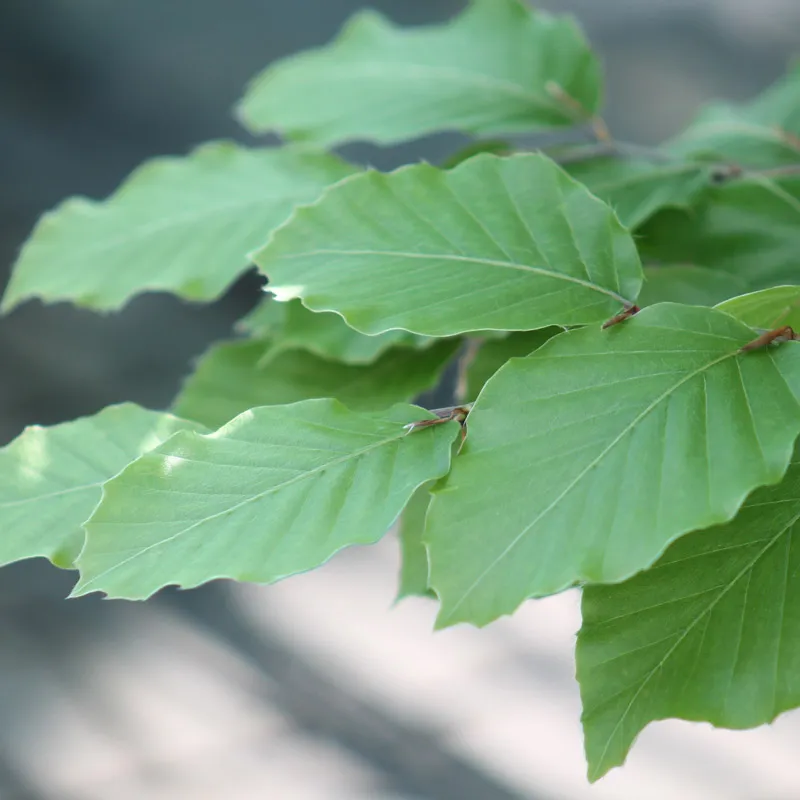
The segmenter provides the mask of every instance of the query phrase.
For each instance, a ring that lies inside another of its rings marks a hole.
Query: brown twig
[[[606,329],[618,324],[628,319],[636,314],[641,310],[636,304],[631,304],[627,306],[619,313],[602,324],[601,328]]]
[[[800,336],[794,332],[790,326],[783,326],[775,329],[766,331],[753,340],[739,349],[739,353],[743,353],[764,348],[771,344],[777,344],[788,341],[795,340],[800,340]]]

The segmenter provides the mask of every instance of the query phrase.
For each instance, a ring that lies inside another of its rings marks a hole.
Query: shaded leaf
[[[273,340],[265,360],[287,349],[303,349],[323,358],[351,364],[367,364],[372,362],[385,351],[394,346],[405,346],[419,348],[427,347],[433,340],[404,331],[395,330],[372,336],[365,335],[349,327],[340,315],[332,312],[313,312],[303,306],[299,299],[282,303],[267,298],[238,324],[240,329],[260,338],[268,338]]]
[[[3,310],[8,310],[29,298],[38,297],[47,302],[69,301],[98,310],[116,310],[136,294],[150,290],[171,291],[187,299],[201,301],[215,299],[250,263],[248,252],[263,243],[297,204],[314,200],[326,186],[354,172],[355,168],[332,156],[285,149],[246,149],[232,143],[218,142],[205,145],[184,158],[158,158],[142,166],[107,200],[100,202],[74,197],[42,218],[23,249],[3,299]]]
[[[440,376],[458,348],[458,341],[440,342],[421,352],[406,348],[395,348],[387,351],[371,365],[347,365],[326,360],[302,350],[284,350],[262,364],[263,356],[272,348],[268,340],[225,342],[214,346],[200,360],[195,371],[186,381],[174,404],[176,413],[214,427],[231,420],[234,416],[256,406],[279,405],[312,398],[332,397],[356,410],[382,409],[401,401],[407,401],[436,386]]]
[[[519,332],[510,334],[505,338],[488,341],[482,343],[466,374],[467,378],[465,398],[465,402],[473,402],[483,386],[493,374],[497,372],[510,358],[527,356],[542,345],[553,336],[563,330],[559,328],[551,327],[534,331]]]
[[[370,171],[334,186],[316,204],[299,209],[254,258],[271,280],[271,291],[282,300],[299,296],[313,310],[336,310],[357,330],[373,334],[396,328],[439,337],[475,330],[529,330],[553,324],[573,325],[603,321],[635,298],[641,283],[641,268],[635,244],[610,209],[543,155],[527,154],[504,158],[484,154],[475,157],[446,172],[424,164],[403,168],[389,175]]]
[[[800,333],[800,286],[780,286],[734,297],[719,304],[716,308],[733,316],[754,328],[773,329],[783,325],[790,325]]]
[[[721,727],[748,728],[772,721],[780,712],[800,706],[800,492],[800,461],[797,456],[781,484],[756,491],[731,523],[690,534],[674,544],[652,568],[617,586],[587,586],[583,596],[583,624],[577,643],[577,667],[584,707],[583,720],[590,779],[595,780],[623,761],[636,735],[651,721],[671,717],[708,722]]]
[[[667,265],[644,267],[645,280],[637,303],[642,307],[662,302],[673,302],[691,305],[702,305],[713,306],[729,298],[747,291],[747,286],[745,282],[725,271],[685,264],[672,264]]]
[[[448,477],[437,488],[428,517],[425,538],[429,548],[431,585],[442,603],[439,626],[465,621],[482,624],[513,611],[527,597],[550,595],[579,582],[615,582],[651,565],[670,542],[689,531],[730,519],[753,487],[778,481],[786,469],[800,425],[800,346],[792,343],[739,355],[739,348],[753,339],[753,330],[722,312],[702,307],[662,304],[644,309],[634,317],[610,329],[585,328],[558,335],[525,359],[513,359],[487,382],[469,417],[467,440]]]
[[[588,158],[567,163],[563,166],[571,176],[585,185],[596,195],[613,207],[623,224],[632,229],[637,227],[663,208],[687,208],[709,181],[711,168],[707,165],[682,161],[659,161],[622,157]]]
[[[103,590],[108,596],[134,599],[145,598],[164,586],[174,584],[187,588],[221,577],[266,584],[320,565],[346,545],[374,543],[388,530],[417,487],[446,473],[449,466],[451,447],[460,427],[455,422],[408,434],[403,425],[427,415],[422,409],[402,404],[380,414],[357,414],[334,400],[313,400],[289,405],[257,408],[241,415],[210,436],[181,432],[125,469],[120,475],[103,486],[103,499],[86,526],[86,544],[77,562],[81,577],[73,595]]]
[[[573,20],[533,11],[517,0],[473,0],[467,11],[447,24],[400,30],[371,10],[354,16],[334,43],[323,48],[291,57],[269,67],[251,83],[236,113],[252,132],[278,131],[289,138],[307,140],[328,146],[359,138],[388,144],[449,128],[482,136],[567,126],[594,113],[600,103],[601,81],[599,65]]]
[[[150,411],[130,404],[107,407],[96,415],[49,427],[31,426],[6,447],[0,449],[0,523],[3,533],[0,543],[0,565],[42,555],[61,568],[71,567],[83,544],[84,536],[82,526],[100,501],[102,484],[119,472],[129,463],[181,429],[200,429],[199,425],[162,413]]]
[[[644,259],[665,262],[686,262],[715,269],[721,269],[739,278],[752,290],[793,283],[799,274],[798,231],[800,224],[800,175],[768,178],[762,175],[751,174],[708,189],[690,212],[662,211],[640,229],[639,245]]]
[[[697,156],[730,161],[746,166],[760,168],[798,163],[800,159],[800,61],[788,74],[749,104],[738,106],[715,104],[703,110],[689,128],[667,146],[676,154]]]
[[[401,564],[400,581],[397,600],[410,596],[433,596],[428,586],[428,562],[426,550],[422,540],[425,524],[425,517],[429,506],[431,484],[418,488],[400,516],[399,533],[401,552]]]

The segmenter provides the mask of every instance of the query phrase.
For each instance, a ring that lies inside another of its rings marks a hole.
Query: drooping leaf
[[[722,270],[736,276],[752,290],[796,282],[800,273],[800,254],[798,250],[798,231],[800,224],[800,174],[771,177],[752,173],[718,186],[709,187],[688,213],[667,210],[659,213],[641,228],[639,244],[644,259],[670,263],[684,262]]]
[[[131,404],[107,407],[93,416],[49,427],[31,426],[12,442],[0,450],[0,528],[0,565],[38,556],[46,557],[58,567],[70,568],[83,545],[84,537],[82,526],[100,501],[102,484],[119,472],[129,463],[181,429],[197,430],[202,426],[166,414],[150,411]]]
[[[359,138],[389,144],[447,128],[485,136],[567,126],[592,115],[599,105],[601,93],[600,66],[573,20],[533,11],[518,0],[474,0],[465,13],[444,25],[400,30],[371,10],[355,16],[332,45],[285,59],[269,67],[251,83],[236,113],[252,132],[278,131],[289,138],[311,141],[328,146]]]
[[[388,350],[371,365],[348,365],[326,360],[303,350],[285,350],[263,362],[264,354],[271,351],[271,343],[265,340],[227,342],[213,346],[200,361],[195,371],[187,380],[174,404],[175,412],[184,417],[197,420],[211,427],[219,426],[246,410],[259,406],[286,404],[312,398],[334,397],[355,410],[382,409],[401,401],[410,401],[423,392],[435,387],[444,369],[457,350],[458,341],[441,341],[422,352],[400,347]]]
[[[533,331],[520,332],[510,334],[506,337],[483,342],[475,357],[467,369],[466,376],[467,380],[465,398],[465,402],[471,402],[475,400],[484,384],[511,358],[527,356],[542,345],[553,336],[562,331],[558,328],[552,327]]]
[[[205,145],[184,158],[159,158],[137,169],[115,193],[103,203],[74,197],[43,217],[23,249],[2,302],[5,311],[34,296],[49,302],[66,300],[98,310],[114,310],[125,304],[133,295],[150,290],[171,291],[189,300],[202,301],[214,299],[250,264],[248,253],[266,240],[273,229],[285,220],[296,205],[314,200],[326,186],[354,172],[355,168],[332,156],[287,149],[246,149],[232,143],[220,142]]]
[[[663,304],[646,308],[634,317],[607,330],[586,328],[559,334],[525,359],[513,359],[488,381],[469,417],[467,440],[448,477],[437,488],[427,519],[431,585],[442,603],[439,626],[466,620],[480,625],[513,611],[527,597],[550,595],[579,582],[617,582],[652,564],[672,540],[694,529],[729,520],[753,488],[780,480],[787,466],[800,425],[800,346],[793,343],[740,354],[738,349],[753,340],[753,330],[724,313],[703,307]]]
[[[245,413],[210,435],[179,433],[126,468],[121,474],[103,486],[103,499],[86,526],[86,544],[77,562],[81,577],[73,595],[101,591],[112,597],[145,599],[163,586],[174,584],[187,588],[221,577],[265,584],[318,566],[346,545],[374,543],[387,531],[418,486],[445,474],[449,466],[451,447],[460,427],[454,422],[408,433],[404,424],[426,417],[427,411],[402,404],[380,414],[357,414],[334,400],[314,400],[288,405],[257,408]]]
[[[690,305],[702,305],[713,306],[729,298],[747,291],[747,283],[725,271],[685,264],[671,264],[655,266],[645,266],[644,271],[645,278],[637,304],[643,307],[663,302],[672,302]]]
[[[431,339],[400,330],[388,331],[382,334],[368,336],[349,327],[340,315],[332,312],[313,312],[303,306],[299,299],[282,303],[267,298],[239,323],[239,328],[258,338],[268,338],[272,341],[268,358],[288,349],[304,349],[320,357],[349,364],[369,364],[389,348],[399,346],[422,348],[431,344]]]
[[[422,540],[425,524],[425,518],[430,502],[430,485],[419,487],[400,516],[399,533],[401,552],[401,566],[400,579],[397,600],[410,596],[432,596],[428,583],[428,562],[426,550]]]
[[[338,311],[354,328],[371,334],[397,328],[438,337],[479,330],[528,330],[552,325],[573,325],[603,321],[634,300],[642,282],[641,267],[634,242],[610,209],[541,154],[526,154],[505,158],[481,154],[446,172],[424,164],[403,168],[389,175],[370,171],[332,187],[316,204],[299,209],[254,258],[271,280],[271,291],[282,300],[299,296],[310,309]]]
[[[571,176],[587,186],[593,193],[612,206],[623,224],[633,230],[663,208],[687,208],[709,182],[711,168],[707,165],[680,160],[670,161],[657,161],[644,159],[615,157],[604,157],[577,160],[566,163],[564,167]]]
[[[763,168],[798,163],[800,159],[800,61],[787,75],[750,103],[742,106],[716,104],[704,109],[688,129],[667,146],[675,154],[730,161],[744,166]]]
[[[584,706],[583,719],[590,780],[596,780],[613,767],[622,763],[637,734],[651,721],[670,717],[709,722],[720,727],[749,728],[771,721],[780,713],[800,705],[800,463],[797,454],[781,484],[756,490],[731,523],[690,534],[672,545],[652,568],[619,585],[586,587],[583,597],[583,624],[577,643],[577,670]]]
[[[717,308],[733,316],[754,328],[772,329],[785,325],[790,325],[800,334],[800,286],[778,286],[769,289],[737,296],[718,304]]]

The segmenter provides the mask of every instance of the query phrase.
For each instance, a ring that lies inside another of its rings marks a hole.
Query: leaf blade
[[[237,109],[237,117],[254,133],[276,130],[291,138],[331,146],[353,139],[368,139],[385,145],[444,129],[456,129],[482,136],[572,125],[578,116],[590,117],[599,105],[601,90],[600,68],[573,20],[531,11],[517,0],[474,0],[464,14],[443,25],[405,30],[396,28],[372,11],[354,16],[334,43],[321,49],[289,58],[269,67],[251,83]],[[574,99],[566,103],[552,85]]]
[[[437,489],[427,520],[426,536],[431,566],[431,585],[442,603],[439,626],[465,621],[481,625],[512,611],[526,598],[556,593],[578,582],[618,581],[651,564],[671,541],[690,530],[730,519],[753,487],[778,481],[786,468],[800,423],[800,349],[794,346],[738,355],[738,349],[752,339],[753,331],[727,315],[706,308],[665,304],[651,307],[609,331],[585,329],[558,335],[525,359],[513,359],[487,383],[469,417],[467,440],[449,475]]]
[[[133,295],[146,291],[170,291],[195,302],[215,299],[249,265],[248,252],[263,243],[271,230],[283,222],[297,203],[313,201],[325,187],[356,170],[334,156],[288,149],[247,149],[226,141],[203,145],[185,158],[157,158],[141,166],[104,202],[73,198],[43,217],[22,250],[1,304],[4,312],[35,296],[48,303],[66,300],[94,309],[109,311],[122,307]]]
[[[370,335],[397,328],[424,335],[445,336],[476,330],[528,330],[551,325],[575,325],[603,321],[634,301],[642,282],[641,268],[635,244],[609,208],[542,154],[527,154],[504,158],[481,154],[446,172],[426,165],[409,166],[387,175],[371,172],[340,182],[313,205],[300,209],[253,258],[270,279],[272,292],[281,300],[299,296],[313,311],[335,310],[353,327]]]
[[[401,405],[380,414],[355,414],[334,400],[313,400],[289,405],[254,408],[208,436],[179,434],[136,461],[103,488],[103,499],[86,526],[87,542],[78,560],[81,577],[73,595],[102,591],[111,597],[145,598],[165,585],[195,586],[217,577],[265,584],[320,565],[345,545],[373,543],[386,532],[418,486],[447,472],[451,447],[459,425],[442,425],[409,435],[403,425],[426,414],[422,409]],[[377,496],[385,498],[383,503],[363,502]]]

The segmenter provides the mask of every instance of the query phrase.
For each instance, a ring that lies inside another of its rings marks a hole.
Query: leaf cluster
[[[275,63],[252,81],[235,112],[248,130],[282,134],[280,147],[250,148],[229,142],[210,143],[182,158],[157,159],[139,168],[104,202],[73,198],[43,217],[23,248],[2,302],[6,312],[31,297],[113,312],[138,293],[160,289],[192,301],[212,301],[252,263],[268,278],[268,297],[237,325],[237,335],[201,356],[168,412],[125,405],[51,428],[31,427],[0,452],[0,564],[41,555],[80,574],[73,595],[101,590],[109,597],[143,599],[169,584],[189,588],[220,577],[266,584],[321,565],[342,547],[375,542],[399,520],[402,560],[399,595],[422,594],[439,602],[438,626],[489,623],[530,599],[581,586],[584,614],[576,654],[590,779],[622,763],[638,732],[651,721],[673,716],[736,728],[758,725],[800,704],[800,573],[794,536],[800,529],[800,347],[793,340],[800,329],[800,66],[745,106],[712,105],[674,140],[651,149],[615,141],[603,120],[601,66],[573,20],[531,10],[519,0],[473,0],[464,13],[446,24],[403,30],[373,12],[356,15],[331,45]],[[387,174],[348,163],[328,149],[355,139],[390,144],[443,129],[472,135],[474,143],[443,165],[413,164]],[[453,408],[428,411],[412,402],[455,372]],[[541,132],[548,146],[520,145]]]

